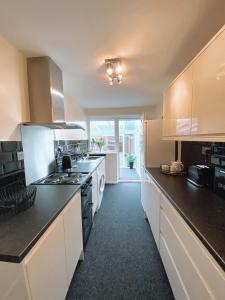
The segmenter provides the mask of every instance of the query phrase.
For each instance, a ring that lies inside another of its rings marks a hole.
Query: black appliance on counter
[[[205,165],[192,165],[188,167],[187,178],[187,180],[198,187],[207,187],[212,188],[213,186],[214,171],[214,167],[213,166]]]
[[[46,177],[34,183],[34,184],[39,185],[81,185],[81,201],[82,219],[83,241],[83,245],[85,249],[90,234],[93,223],[92,202],[92,178],[91,176],[90,178],[88,173],[80,173],[76,172],[66,173],[56,172],[58,173],[53,173]]]
[[[70,170],[72,168],[72,164],[71,155],[64,155],[62,158],[62,164],[63,170]]]
[[[220,167],[224,167],[225,169],[225,147],[223,142],[220,146],[220,144],[216,144],[212,146],[212,147],[211,164]]]

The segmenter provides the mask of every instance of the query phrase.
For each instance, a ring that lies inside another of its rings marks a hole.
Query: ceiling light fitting
[[[122,82],[123,71],[121,63],[121,58],[115,58],[111,59],[105,59],[106,69],[107,74],[110,86],[114,84],[114,82],[118,82],[118,84],[121,84]]]

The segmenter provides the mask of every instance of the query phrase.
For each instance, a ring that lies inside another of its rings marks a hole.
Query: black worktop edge
[[[176,210],[181,216],[184,220],[190,227],[210,253],[224,271],[225,271],[225,262],[217,252],[206,239],[201,233],[193,224],[190,220],[187,215],[185,215],[172,198],[164,189],[147,168],[145,168],[145,169],[162,192],[167,198]]]
[[[40,231],[33,239],[27,247],[20,254],[15,256],[3,254],[2,256],[0,253],[0,261],[15,263],[21,263],[22,261],[29,252],[35,245],[41,237],[55,220],[72,199],[74,195],[80,191],[81,185],[76,185],[77,189],[72,192],[68,199],[65,203],[50,220],[46,224]]]

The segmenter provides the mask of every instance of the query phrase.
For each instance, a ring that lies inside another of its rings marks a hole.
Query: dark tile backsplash
[[[185,141],[181,142],[181,159],[185,167],[187,167],[190,165],[194,164],[198,164],[211,163],[211,157],[216,154],[215,153],[215,148],[219,147],[224,148],[225,148],[225,143],[219,142],[194,142]]]
[[[88,152],[89,144],[88,145],[88,140],[58,140],[54,142],[54,147],[55,153],[56,163],[58,166],[61,162],[62,156],[69,153],[72,157],[73,158],[79,157],[79,156]]]
[[[0,186],[3,186],[11,183],[20,180],[24,181],[25,177],[24,169],[23,152],[22,142],[18,141],[0,141]]]

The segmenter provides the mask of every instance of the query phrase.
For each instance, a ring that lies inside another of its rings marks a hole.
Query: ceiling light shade
[[[109,84],[112,85],[115,83],[113,82],[117,82],[120,84],[122,81],[122,77],[123,69],[121,63],[121,58],[115,58],[111,59],[107,59],[105,60],[107,76],[108,76]]]

